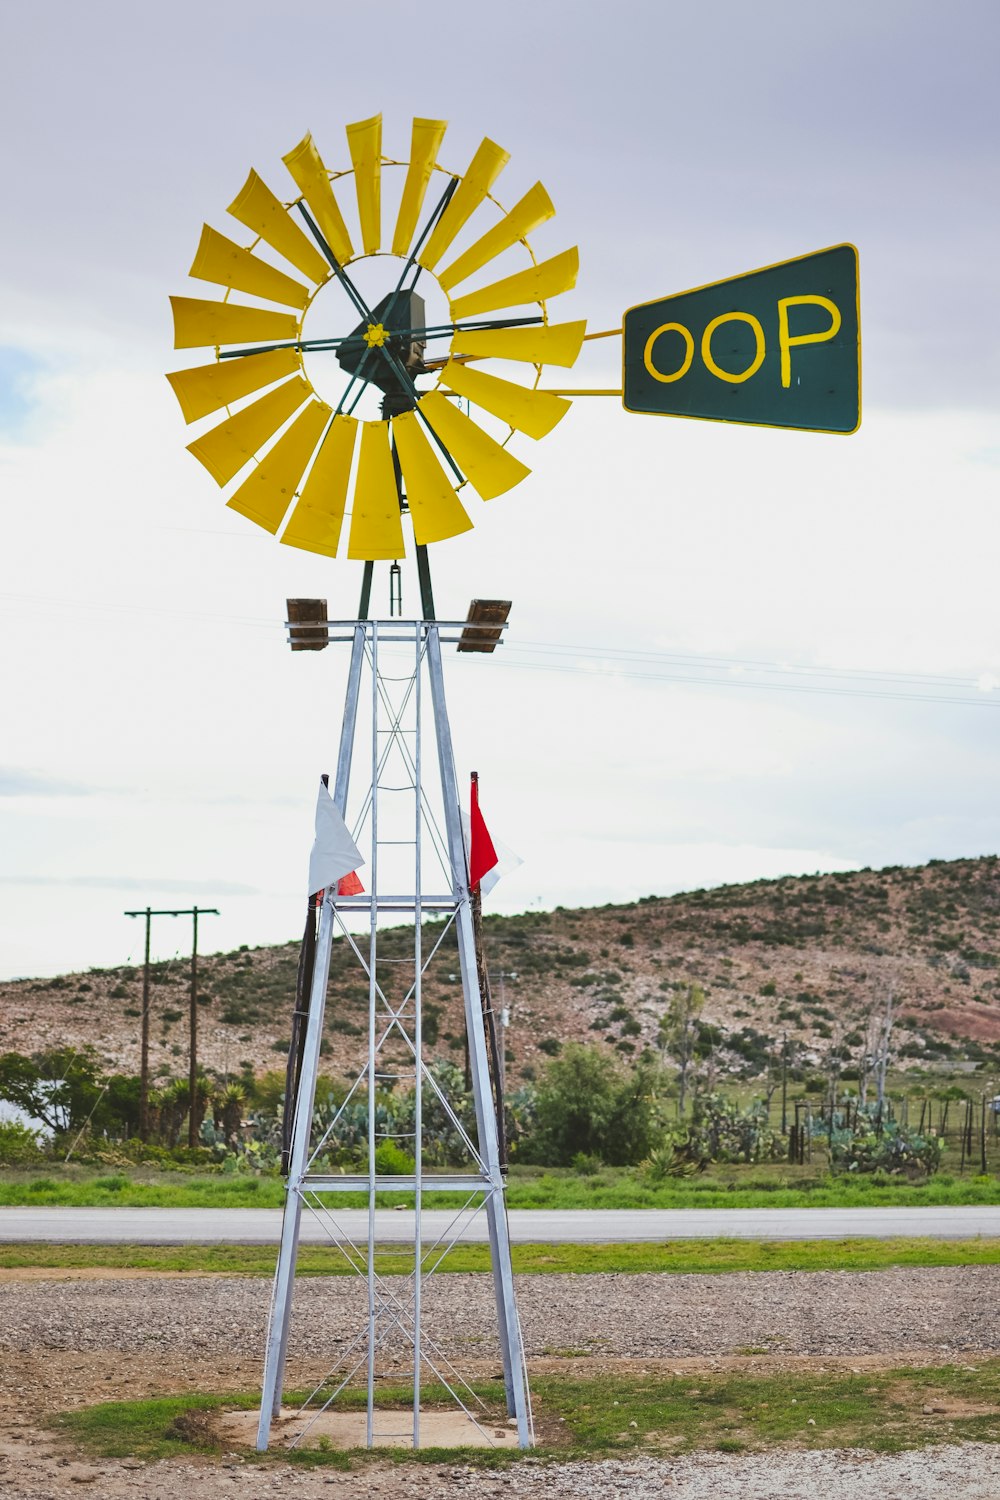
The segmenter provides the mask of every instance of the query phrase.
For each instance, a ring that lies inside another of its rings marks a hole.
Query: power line
[[[973,686],[973,677],[879,669],[822,667],[795,663],[780,664],[759,659],[690,652],[661,652],[647,649],[530,641],[518,641],[507,646],[497,660],[509,669],[584,674],[591,670],[589,663],[604,662],[614,665],[615,677],[642,681],[865,698],[887,701],[918,702],[1000,709],[1000,697],[993,699],[984,691],[974,697],[947,693],[949,688],[968,690]],[[0,593],[0,600],[96,612],[204,620],[227,626],[249,626],[271,630],[282,628],[270,618],[151,607],[144,604],[130,605],[72,601],[52,596]],[[794,679],[790,681],[757,681],[735,676],[697,676],[693,672],[728,672],[735,669]],[[874,684],[912,688],[926,687],[945,691],[875,691]],[[630,664],[674,670],[623,671]],[[557,661],[538,660],[545,655],[556,655]],[[817,679],[832,685],[817,685]]]
[[[688,685],[746,689],[808,695],[822,695],[874,699],[884,701],[918,702],[1000,709],[1000,699],[992,700],[985,695],[977,698],[928,693],[879,691],[862,687],[811,685],[801,682],[762,682],[736,677],[685,675],[681,673],[629,671],[618,668],[607,677],[653,683],[666,682]],[[586,664],[588,658],[580,658],[576,664],[549,663],[513,660],[505,653],[497,658],[499,664],[513,670],[555,672],[565,674],[595,676]]]

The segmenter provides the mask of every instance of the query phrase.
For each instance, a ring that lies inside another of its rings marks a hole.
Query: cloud
[[[230,881],[190,880],[156,877],[145,878],[121,875],[97,876],[80,876],[68,873],[57,875],[17,876],[0,876],[0,885],[16,887],[84,887],[90,889],[139,892],[148,898],[159,893],[178,894],[190,897],[203,896],[218,897],[260,895],[256,887]]]
[[[55,777],[18,769],[0,767],[0,797],[76,797],[93,795],[94,788]]]

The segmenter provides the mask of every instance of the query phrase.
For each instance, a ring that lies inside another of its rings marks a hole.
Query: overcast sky
[[[42,974],[139,957],[139,925],[121,912],[149,904],[219,906],[203,930],[206,947],[278,941],[298,934],[316,775],[334,764],[345,664],[335,651],[291,657],[281,630],[286,595],[325,595],[334,614],[354,614],[359,566],[289,550],[226,508],[214,483],[183,448],[190,438],[162,373],[195,361],[172,350],[168,294],[214,295],[186,278],[203,220],[239,238],[225,212],[251,165],[283,192],[281,157],[310,128],[330,165],[346,165],[343,124],[383,111],[385,154],[406,157],[413,114],[450,119],[441,161],[461,172],[484,134],[512,152],[496,193],[508,204],[541,177],[559,213],[533,240],[540,254],[580,245],[581,277],[557,313],[613,329],[628,306],[847,240],[860,248],[865,397],[862,431],[848,438],[626,415],[615,400],[580,400],[546,440],[514,439],[532,478],[476,514],[476,530],[433,550],[439,612],[463,615],[470,596],[513,598],[511,639],[496,657],[447,662],[459,767],[480,769],[487,818],[526,861],[492,897],[494,909],[597,903],[730,880],[994,852],[1000,843],[996,767],[1000,674],[996,603],[998,548],[998,8],[991,0],[654,4],[507,0],[502,4],[174,3],[8,3],[0,7],[0,155],[5,213],[0,249],[0,600],[3,713],[0,746],[0,975]],[[571,383],[618,384],[617,347],[591,344]],[[163,918],[153,936],[158,953],[186,949],[189,928]]]

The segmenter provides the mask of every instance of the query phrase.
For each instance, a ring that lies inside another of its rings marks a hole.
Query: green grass
[[[638,1171],[607,1169],[586,1177],[568,1170],[511,1169],[507,1200],[511,1208],[583,1209],[591,1208],[850,1207],[985,1204],[1000,1203],[1000,1178],[940,1174],[921,1184],[875,1178],[830,1178],[822,1169],[773,1166],[720,1167],[695,1178],[653,1183]],[[284,1189],[277,1176],[201,1175],[139,1168],[110,1175],[51,1165],[43,1175],[10,1169],[0,1172],[0,1206],[280,1207]],[[455,1206],[465,1195],[430,1193],[424,1197],[425,1206]],[[385,1193],[378,1200],[385,1206],[412,1203],[412,1195]],[[364,1194],[341,1194],[341,1207],[366,1206]]]
[[[525,1244],[512,1246],[513,1267],[518,1274],[624,1274],[645,1272],[679,1274],[719,1274],[748,1271],[866,1271],[898,1266],[952,1266],[1000,1264],[1000,1238],[945,1240],[915,1237],[896,1239],[849,1238],[840,1240],[752,1241],[724,1239],[612,1244]],[[105,1268],[271,1277],[276,1254],[273,1246],[212,1244],[172,1246],[16,1243],[0,1245],[0,1268],[75,1269]],[[297,1273],[308,1276],[351,1274],[343,1255],[326,1245],[301,1244],[298,1255]],[[491,1268],[487,1244],[456,1245],[437,1269],[442,1273],[486,1272]],[[381,1276],[409,1273],[413,1256],[385,1248],[376,1254],[376,1269]]]
[[[540,1456],[597,1457],[636,1452],[671,1453],[710,1449],[727,1452],[776,1448],[857,1448],[887,1452],[939,1443],[1000,1442],[1000,1359],[980,1364],[898,1369],[873,1373],[708,1373],[686,1376],[618,1376],[584,1380],[550,1375],[532,1380]],[[137,1457],[149,1459],[214,1450],[210,1437],[183,1415],[225,1407],[255,1406],[257,1397],[216,1394],[101,1404],[63,1414],[58,1424],[82,1449],[107,1458]],[[480,1466],[517,1461],[517,1451],[450,1450],[449,1459]],[[295,1456],[301,1462],[345,1466],[368,1457],[363,1451],[312,1450]],[[377,1456],[441,1462],[443,1451],[379,1450]],[[477,1388],[492,1407],[502,1401],[502,1386],[494,1384]],[[380,1401],[404,1400],[404,1393],[384,1391]],[[290,1458],[289,1454],[271,1453],[257,1462]],[[358,1405],[364,1394],[356,1391],[348,1404]],[[924,1406],[943,1406],[942,1412],[924,1412]]]

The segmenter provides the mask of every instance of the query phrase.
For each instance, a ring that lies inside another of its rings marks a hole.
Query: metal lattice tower
[[[467,862],[442,667],[441,642],[456,641],[463,625],[429,619],[329,622],[329,640],[351,643],[351,656],[333,800],[346,817],[362,706],[370,707],[369,766],[354,837],[371,854],[364,872],[370,892],[345,898],[328,889],[322,900],[292,1126],[282,1236],[273,1290],[257,1446],[265,1450],[281,1404],[302,1211],[314,1216],[366,1286],[365,1314],[338,1361],[304,1403],[298,1441],[341,1392],[364,1381],[367,1389],[366,1445],[388,1440],[420,1446],[421,1387],[429,1380],[444,1388],[489,1439],[490,1420],[477,1396],[423,1326],[425,1288],[435,1269],[477,1214],[487,1220],[507,1407],[521,1447],[531,1446],[532,1428],[521,1335],[516,1308],[495,1104],[477,967]],[[342,1104],[321,1130],[314,1123],[314,1107],[333,941],[338,935],[349,948],[368,985],[367,1056]],[[423,979],[452,932],[457,939],[475,1120],[465,1123],[424,1059]],[[376,1194],[390,1190],[414,1194],[412,1260],[409,1276],[380,1276],[375,1264]],[[413,1123],[403,1142],[416,1163],[411,1176],[380,1175],[377,1154],[387,1136],[375,1106],[377,1089],[399,1083],[413,1090]],[[367,1103],[367,1171],[353,1176],[324,1172],[322,1160],[351,1101]],[[467,1166],[454,1173],[425,1169],[425,1120],[430,1110],[444,1116],[467,1155]],[[399,1432],[399,1415],[378,1410],[377,1385],[386,1373],[412,1387],[412,1431]],[[463,1195],[446,1231],[428,1242],[423,1225],[424,1193],[444,1190]],[[367,1242],[358,1242],[345,1232],[338,1213],[338,1195],[361,1190],[368,1198]],[[380,918],[413,918],[413,955],[401,959],[397,942],[389,955]],[[428,691],[435,735],[428,745],[424,730]],[[355,932],[359,912],[368,916],[368,933]]]

